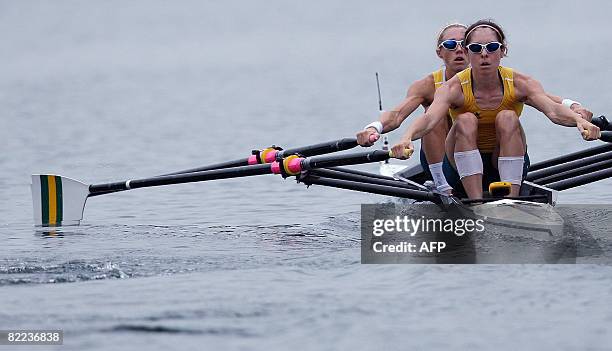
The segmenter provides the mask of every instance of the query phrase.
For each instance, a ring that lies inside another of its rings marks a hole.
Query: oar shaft
[[[385,179],[374,178],[367,176],[349,173],[347,173],[340,171],[328,169],[318,169],[310,171],[310,175],[315,175],[321,177],[344,180],[353,181],[364,183],[382,185],[390,186],[409,189],[416,189],[415,187],[407,183],[392,179],[389,180]]]
[[[169,173],[163,175],[172,175],[220,169],[250,165],[261,163],[270,163],[281,160],[284,157],[292,155],[299,155],[303,157],[307,157],[324,154],[347,150],[359,146],[355,138],[344,138],[342,139],[305,146],[281,150],[266,149],[265,152],[259,151],[253,151],[253,155],[249,157],[231,161],[223,162],[211,165],[205,166]]]
[[[184,170],[166,174],[162,175],[163,176],[190,173],[205,171],[218,169],[222,169],[236,167],[244,166],[248,165],[249,158],[240,159],[231,161],[223,162],[211,165]]]
[[[394,178],[385,176],[380,174],[368,172],[352,169],[337,167],[329,167],[331,168],[327,168],[327,169],[344,173],[346,173],[364,176],[370,178],[375,178],[385,180],[395,180]]]
[[[530,171],[527,176],[525,180],[532,181],[536,181],[536,182],[540,179],[553,175],[557,175],[563,172],[576,169],[582,167],[586,165],[591,165],[595,163],[612,159],[612,151],[608,152],[594,155],[588,157],[557,165],[553,166],[543,169],[535,171]]]
[[[175,172],[164,174],[157,177],[162,177],[194,173],[206,171],[227,169],[230,168],[241,167],[249,165],[249,158],[245,158],[237,160],[229,161],[201,167],[183,170]],[[98,190],[97,185],[95,186],[96,191],[91,193],[90,196],[97,196],[112,193],[114,192],[126,190],[118,186],[113,187],[117,190],[105,190],[107,191]]]
[[[307,175],[299,180],[307,185],[315,184],[319,185],[350,190],[377,194],[398,197],[408,198],[421,201],[427,201],[435,203],[441,203],[440,198],[431,192],[401,188],[397,187],[363,183],[359,182],[327,178],[325,177]]]
[[[534,182],[538,184],[544,185],[558,181],[571,178],[582,175],[588,174],[594,172],[612,167],[612,159],[602,161],[598,162],[562,172],[545,177],[537,179]]]
[[[171,175],[118,182],[93,185],[89,186],[90,196],[100,193],[104,193],[127,190],[138,188],[159,186],[212,180],[233,178],[268,174],[272,173],[271,165],[264,164],[262,165],[255,165],[205,171],[175,175]]]
[[[532,164],[529,169],[530,173],[534,171],[540,170],[549,167],[568,162],[599,154],[610,151],[612,151],[612,144],[605,144],[600,146],[591,148],[584,150],[572,153],[559,157],[554,158],[544,161]]]
[[[560,191],[591,183],[612,177],[612,168],[607,168],[609,169],[605,169],[591,173],[552,183],[545,185],[549,188]]]
[[[345,138],[339,140],[321,143],[307,146],[287,149],[279,151],[277,158],[290,156],[291,155],[300,155],[304,157],[307,157],[324,154],[347,150],[356,147],[358,144],[356,138]]]
[[[389,151],[377,150],[377,151],[357,153],[349,155],[344,155],[322,156],[307,158],[302,161],[302,170],[307,170],[317,168],[322,168],[343,166],[360,164],[383,161],[389,159]]]

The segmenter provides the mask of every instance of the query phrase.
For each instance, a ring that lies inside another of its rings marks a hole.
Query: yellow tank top
[[[444,71],[442,68],[438,70],[432,73],[432,74],[434,81],[434,87],[436,90],[440,87],[441,87],[444,82],[445,82]]]
[[[499,66],[498,70],[503,82],[503,97],[499,106],[495,109],[482,109],[477,104],[473,92],[472,85],[471,68],[467,68],[457,74],[461,84],[464,97],[464,103],[462,107],[450,110],[450,114],[453,122],[459,114],[467,112],[472,112],[478,117],[478,139],[477,143],[479,151],[488,153],[494,151],[497,142],[496,138],[495,121],[497,114],[503,110],[514,110],[519,117],[521,115],[524,104],[516,99],[513,80],[513,70],[510,68]]]

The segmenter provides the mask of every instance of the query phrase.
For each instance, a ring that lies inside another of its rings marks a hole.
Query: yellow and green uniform
[[[477,145],[480,152],[489,153],[493,152],[497,143],[496,137],[495,122],[497,114],[503,110],[512,110],[516,112],[517,116],[521,115],[523,108],[523,103],[517,100],[515,93],[513,78],[513,70],[510,68],[499,66],[498,71],[503,83],[503,97],[499,106],[495,109],[482,109],[477,105],[472,86],[472,81],[471,68],[467,68],[457,74],[460,81],[464,97],[464,102],[462,107],[449,110],[453,122],[459,114],[469,112],[475,114],[478,119],[478,136]]]

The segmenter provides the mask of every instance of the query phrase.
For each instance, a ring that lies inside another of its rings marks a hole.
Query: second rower
[[[450,79],[457,73],[467,68],[468,64],[466,54],[462,46],[465,31],[467,26],[459,23],[452,23],[442,28],[437,37],[436,54],[443,62],[445,67],[438,70],[413,83],[409,88],[405,99],[390,111],[386,111],[381,114],[380,120],[367,125],[364,130],[357,133],[357,142],[363,146],[370,146],[379,138],[381,133],[387,133],[398,128],[406,118],[421,105],[426,111],[433,101],[435,91],[446,81]],[[429,171],[436,187],[439,191],[449,193],[452,189],[444,177],[442,166],[445,151],[444,146],[444,141],[450,127],[449,116],[435,125],[430,133],[423,137],[421,151],[421,164],[425,172]]]

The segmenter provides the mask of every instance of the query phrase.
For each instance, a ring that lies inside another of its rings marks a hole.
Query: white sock
[[[448,184],[443,172],[443,162],[438,163],[432,164],[429,165],[429,169],[433,179],[434,183],[436,186],[437,190],[441,192],[445,192],[453,188]]]
[[[483,166],[482,159],[480,153],[478,149],[466,151],[460,152],[455,152],[454,155],[455,163],[461,180],[465,177],[477,174],[483,174]]]
[[[500,180],[504,182],[510,182],[511,184],[520,185],[522,181],[524,162],[524,156],[511,156],[507,157],[498,157],[498,169],[500,176]]]

